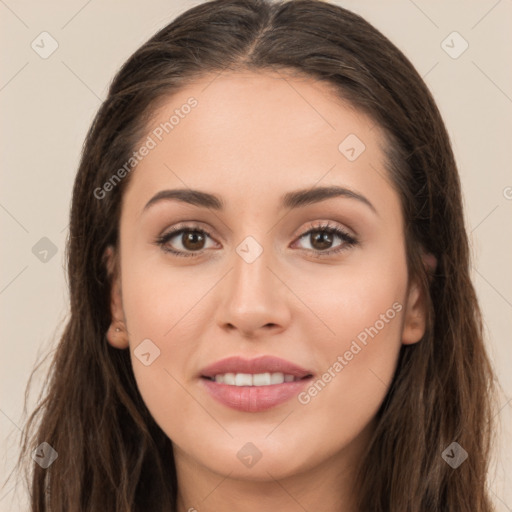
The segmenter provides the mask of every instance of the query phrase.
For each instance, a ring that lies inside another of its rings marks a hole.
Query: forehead
[[[249,151],[263,143],[274,145],[311,139],[318,145],[318,141],[314,139],[315,134],[332,135],[326,142],[334,140],[345,132],[358,131],[362,138],[367,138],[375,123],[368,117],[337,95],[332,84],[302,75],[293,76],[288,73],[247,71],[207,75],[187,86],[162,102],[153,117],[152,127],[168,120],[180,109],[190,110],[185,105],[191,97],[197,102],[197,106],[183,116],[169,133],[176,142],[181,140],[193,130],[196,142],[205,145],[213,140],[222,149],[232,137],[249,142],[244,150]],[[300,148],[294,147],[295,152]]]
[[[368,195],[378,195],[378,188],[385,185],[384,159],[382,149],[384,138],[380,128],[367,116],[336,96],[331,85],[309,77],[269,72],[232,72],[205,76],[165,99],[154,113],[142,143],[151,138],[153,148],[141,159],[131,177],[125,200],[136,204],[139,210],[143,208],[142,202],[163,188],[190,188],[217,191],[228,186],[240,198],[268,198],[272,190],[280,191],[310,186],[318,183],[322,185],[339,184],[358,189],[365,188]]]

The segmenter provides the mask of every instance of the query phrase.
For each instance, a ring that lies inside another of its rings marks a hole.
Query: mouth
[[[202,370],[199,381],[210,396],[220,403],[229,408],[244,412],[261,412],[286,402],[299,393],[313,378],[314,373],[288,361],[271,356],[262,356],[258,358],[249,360],[235,356],[217,362]]]
[[[232,356],[218,361],[206,367],[200,372],[200,376],[231,385],[253,385],[254,381],[259,385],[270,385],[285,382],[290,382],[296,379],[301,379],[308,376],[312,376],[313,372],[289,361],[273,356],[266,355],[251,359],[247,359],[241,356]]]
[[[263,373],[252,374],[248,373],[230,373],[218,374],[211,377],[205,376],[201,376],[201,378],[217,383],[240,387],[245,386],[257,387],[262,386],[269,386],[273,385],[299,381],[311,378],[312,374],[308,374],[303,377],[298,377],[293,375],[280,372],[267,372]]]

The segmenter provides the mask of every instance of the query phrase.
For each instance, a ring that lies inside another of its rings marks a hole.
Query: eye
[[[192,256],[196,256],[195,252],[200,252],[205,249],[204,244],[206,237],[211,238],[211,235],[204,229],[194,226],[177,227],[157,238],[155,242],[161,247],[163,251],[171,253],[177,256],[182,256],[187,257]],[[176,238],[178,241],[178,245],[182,245],[178,249],[174,249],[169,246],[169,242]]]
[[[158,237],[155,242],[165,252],[182,257],[198,256],[204,250],[208,248],[205,244],[206,239],[211,237],[210,233],[199,227],[190,226],[179,226]],[[309,252],[313,252],[315,257],[323,257],[340,253],[358,244],[358,240],[339,227],[328,223],[313,227],[299,237],[299,240],[309,237],[311,248],[305,248]],[[339,238],[342,242],[333,248],[329,247],[332,245],[335,238]],[[170,242],[175,238],[181,247],[173,248]]]
[[[356,238],[346,232],[338,226],[333,226],[328,223],[317,226],[315,226],[299,237],[299,241],[304,238],[309,239],[311,248],[307,248],[308,250],[313,251],[315,257],[323,257],[340,253],[358,244],[358,242]],[[339,238],[342,242],[333,248],[331,247],[335,238]]]

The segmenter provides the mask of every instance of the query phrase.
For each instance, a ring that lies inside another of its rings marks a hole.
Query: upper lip
[[[201,372],[201,376],[212,378],[219,374],[232,373],[246,373],[250,374],[269,373],[275,373],[279,372],[301,378],[312,375],[312,372],[286,360],[272,356],[266,355],[251,359],[246,359],[240,356],[233,356],[218,361],[204,368]]]

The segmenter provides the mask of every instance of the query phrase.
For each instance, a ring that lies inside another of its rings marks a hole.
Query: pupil
[[[316,233],[313,237],[314,241],[320,243],[320,247],[315,247],[318,249],[324,249],[329,248],[329,245],[332,244],[332,235],[331,233],[323,232],[316,232]],[[313,243],[313,246],[315,246],[315,243]]]
[[[185,241],[183,245],[187,248],[190,249],[196,249],[201,248],[200,245],[203,240],[202,241],[203,236],[200,233],[196,232],[189,232],[184,235],[185,237]],[[199,247],[197,247],[197,244],[199,240]]]

